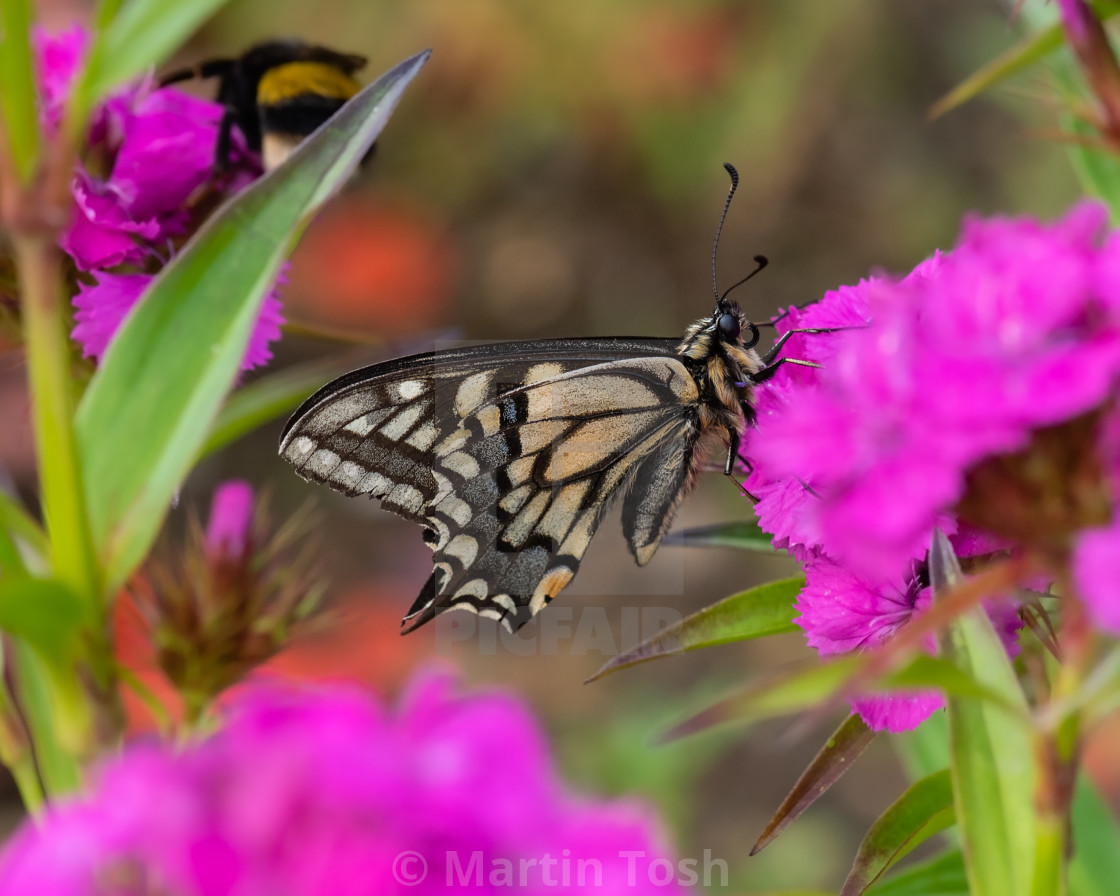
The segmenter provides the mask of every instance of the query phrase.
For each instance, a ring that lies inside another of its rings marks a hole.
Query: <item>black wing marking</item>
[[[413,628],[454,605],[520,624],[545,605],[572,577],[609,501],[642,460],[665,444],[688,440],[685,406],[697,400],[695,383],[673,355],[675,340],[611,340],[523,343],[417,356],[348,375],[317,393],[295,415],[282,436],[281,451],[303,475],[351,494],[370,493],[396,512],[421,522],[436,555],[434,572],[406,618]],[[621,349],[631,357],[588,367]]]
[[[491,397],[530,381],[597,364],[612,358],[673,355],[675,340],[606,338],[517,342],[473,346],[411,356],[356,370],[328,384],[304,402],[291,417],[280,439],[280,452],[304,478],[322,483],[351,496],[365,494],[381,499],[385,508],[422,524],[427,520],[422,510],[438,493],[432,467],[437,450],[466,414]]]
[[[665,441],[639,464],[624,501],[622,518],[624,534],[637,563],[642,567],[649,562],[671,525],[679,505],[692,486],[696,471],[694,460],[698,437],[691,429],[683,438]]]

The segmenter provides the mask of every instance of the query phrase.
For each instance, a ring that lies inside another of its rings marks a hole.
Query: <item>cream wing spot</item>
[[[409,432],[427,408],[427,403],[421,403],[406,408],[402,410],[381,427],[379,434],[386,438],[396,441]]]
[[[328,449],[320,448],[309,459],[306,465],[306,469],[324,478],[328,478],[339,464],[341,459],[338,454]]]
[[[472,479],[479,475],[480,470],[478,462],[470,455],[462,451],[457,451],[441,459],[441,465],[459,475],[464,479]]]
[[[487,596],[489,589],[487,582],[483,579],[479,578],[474,578],[463,585],[454,593],[454,598],[458,599],[464,597],[474,597],[479,599],[483,599]]]
[[[410,380],[399,383],[397,387],[397,393],[401,401],[410,401],[423,394],[426,388],[425,384],[421,381]]]
[[[308,455],[316,448],[317,443],[306,436],[298,436],[292,443],[291,451],[297,457]]]
[[[493,371],[481,371],[465,378],[459,386],[456,395],[454,406],[456,414],[461,418],[465,417],[486,401],[489,391],[489,387],[494,375]]]
[[[477,557],[478,551],[478,543],[475,538],[464,533],[459,533],[443,549],[443,553],[448,554],[459,560],[464,568],[469,567]]]
[[[385,501],[396,505],[413,514],[419,514],[423,507],[424,502],[422,493],[414,487],[403,483],[395,485],[385,497]]]
[[[427,451],[434,443],[438,437],[439,433],[438,427],[432,423],[426,423],[411,433],[405,441],[411,446],[421,451]]]

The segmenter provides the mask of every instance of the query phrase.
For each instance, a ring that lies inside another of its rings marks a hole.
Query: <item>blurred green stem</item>
[[[60,280],[61,258],[49,231],[13,235],[21,286],[21,296],[42,501],[51,550],[50,562],[56,576],[92,605],[98,606],[100,597],[72,423],[74,407],[70,376],[70,362]]]

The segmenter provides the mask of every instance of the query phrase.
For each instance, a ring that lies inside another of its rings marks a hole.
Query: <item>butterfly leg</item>
[[[734,473],[735,463],[738,458],[748,470],[748,475],[754,470],[748,459],[739,457],[738,453],[741,442],[741,434],[732,431],[730,438],[724,470],[724,475],[737,485],[741,491],[749,497],[753,502],[757,503],[759,499],[747,489],[744,483],[737,479]]]
[[[851,329],[847,327],[841,328],[812,328],[792,329],[783,334],[772,346],[762,359],[764,364],[768,365],[772,364],[777,357],[780,351],[792,336],[799,334],[819,334],[835,332],[844,329]]]
[[[782,358],[768,365],[749,377],[752,384],[757,384],[764,383],[770,379],[775,375],[782,364],[791,364],[819,369],[822,366],[813,362],[796,359],[786,358]]]

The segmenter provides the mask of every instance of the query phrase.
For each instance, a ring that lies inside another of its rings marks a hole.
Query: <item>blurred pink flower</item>
[[[54,133],[61,123],[64,105],[74,78],[79,69],[89,42],[89,35],[79,24],[58,35],[51,35],[39,28],[32,29],[31,38],[35,59],[39,90],[40,122],[46,133]]]
[[[212,183],[218,129],[223,113],[222,106],[170,88],[153,89],[149,82],[140,82],[115,93],[95,111],[88,141],[111,158],[108,179],[97,179],[79,164],[71,184],[74,201],[71,222],[59,242],[79,270],[93,275],[97,285],[81,284],[75,300],[77,325],[73,334],[86,355],[101,359],[121,320],[142,292],[142,283],[155,262],[165,258],[172,248],[170,240],[185,233],[190,223],[189,201],[204,187]],[[81,27],[54,37],[36,31],[35,38],[44,122],[56,128],[70,87],[89,41]],[[270,343],[279,339],[283,320],[275,288],[265,301],[241,369],[263,365],[271,359]],[[259,171],[238,132],[233,133],[233,166],[216,186],[224,193],[237,192]]]
[[[499,695],[456,697],[447,676],[430,675],[416,682],[397,713],[387,712],[357,689],[340,687],[305,690],[256,685],[244,689],[230,704],[224,725],[206,740],[181,748],[153,742],[135,743],[103,767],[89,795],[51,808],[39,824],[27,822],[0,857],[0,894],[50,893],[56,896],[161,892],[189,896],[298,896],[302,894],[443,893],[453,885],[489,891],[547,892],[554,889],[625,894],[682,891],[676,883],[658,887],[669,862],[650,815],[635,805],[594,803],[570,798],[556,779],[543,736],[519,702]]]
[[[250,484],[242,480],[233,480],[222,483],[215,489],[211,502],[210,514],[206,531],[206,550],[214,556],[239,558],[244,555],[249,540],[254,508],[254,491]]]

